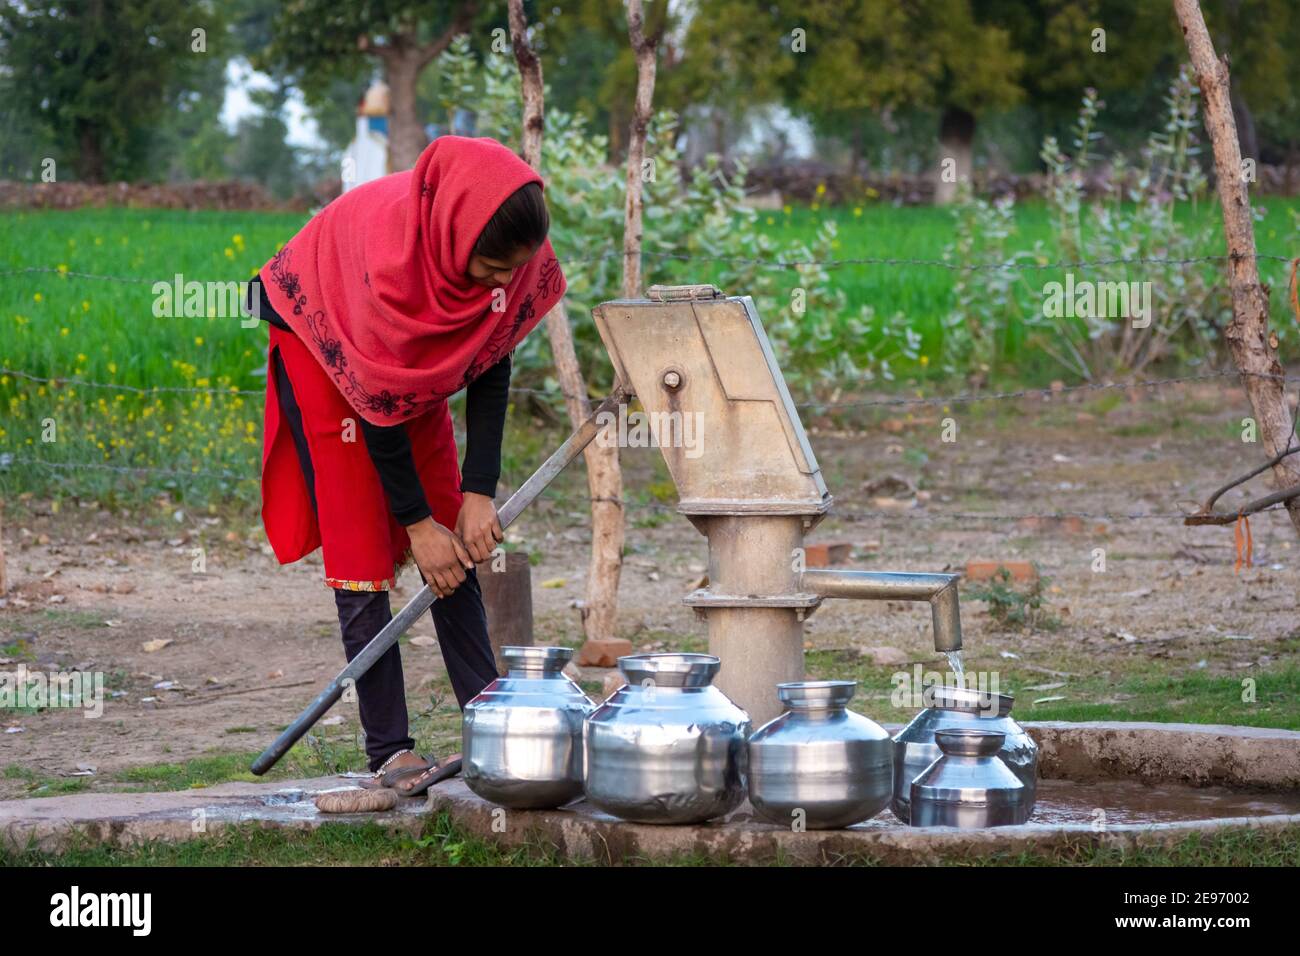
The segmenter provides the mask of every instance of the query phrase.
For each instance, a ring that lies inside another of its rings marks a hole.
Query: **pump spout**
[[[826,598],[843,598],[863,600],[887,600],[928,601],[931,606],[935,650],[941,652],[957,651],[962,647],[960,612],[957,586],[958,574],[898,572],[881,572],[824,568],[803,570],[800,579],[801,589]]]

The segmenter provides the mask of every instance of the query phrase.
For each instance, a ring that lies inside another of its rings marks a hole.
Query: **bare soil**
[[[1233,528],[1188,528],[1173,520],[953,518],[952,514],[1159,513],[1189,510],[1220,484],[1264,459],[1261,448],[1239,440],[1246,405],[1239,390],[1200,385],[1140,394],[1102,393],[864,415],[856,424],[810,419],[811,438],[837,505],[810,540],[852,542],[851,566],[899,570],[955,570],[971,559],[1032,560],[1046,577],[1055,629],[999,630],[980,601],[964,601],[967,660],[974,666],[991,666],[1011,653],[1022,667],[1052,676],[1155,668],[1160,672],[1258,673],[1298,663],[1296,597],[1300,576],[1300,544],[1284,512],[1260,515],[1253,521],[1254,565],[1235,574]],[[5,667],[104,671],[111,693],[100,720],[69,709],[0,713],[0,743],[0,798],[32,793],[32,780],[87,774],[88,787],[108,787],[123,769],[226,752],[250,753],[264,747],[345,662],[318,555],[286,568],[275,563],[255,515],[192,514],[167,501],[111,515],[93,503],[8,502],[3,532],[11,588],[0,609],[0,663]],[[654,449],[627,452],[628,552],[620,593],[620,630],[640,649],[705,648],[705,625],[679,602],[705,570],[706,541],[649,490],[662,490],[666,474]],[[581,643],[580,609],[588,550],[581,474],[566,476],[556,496],[525,516],[510,535],[536,555],[533,580],[537,642]],[[807,623],[808,648],[858,651],[881,664],[935,663],[926,610],[906,604],[827,603]],[[438,746],[454,742],[456,709],[427,616],[402,643],[409,702]],[[359,729],[354,706],[340,705],[324,736],[355,743]],[[907,491],[863,490],[888,475],[920,491],[919,501]],[[1223,509],[1270,489],[1265,478],[1220,502]],[[411,597],[419,577],[407,570],[393,603]],[[957,441],[942,442],[942,419],[957,422]],[[204,548],[206,572],[194,573],[194,548]],[[861,690],[866,700],[889,694],[882,686]],[[1105,551],[1105,572],[1095,570],[1098,548]]]

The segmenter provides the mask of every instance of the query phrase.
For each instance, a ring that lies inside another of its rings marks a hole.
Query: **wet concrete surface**
[[[401,799],[395,809],[381,813],[325,814],[317,810],[313,801],[317,794],[333,790],[357,788],[347,779],[335,776],[271,783],[229,783],[212,787],[150,793],[81,793],[62,796],[0,801],[0,839],[11,849],[37,848],[53,852],[75,839],[124,845],[156,840],[178,841],[198,838],[229,825],[254,824],[295,829],[310,829],[326,823],[373,823],[418,834],[428,818],[425,798]]]

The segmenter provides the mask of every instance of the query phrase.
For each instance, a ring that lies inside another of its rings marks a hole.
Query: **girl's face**
[[[512,280],[515,270],[527,262],[536,252],[538,248],[519,247],[507,260],[477,255],[472,255],[467,268],[467,276],[477,284],[490,288],[504,287]]]

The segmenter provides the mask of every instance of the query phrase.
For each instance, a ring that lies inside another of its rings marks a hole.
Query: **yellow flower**
[[[790,215],[792,212],[792,208],[789,204],[783,205],[783,210],[786,215]]]
[[[774,224],[774,217],[768,216],[770,217],[766,217],[766,222],[769,226],[770,225]]]
[[[110,362],[107,367],[109,372],[116,375],[117,369],[116,363]]]
[[[859,206],[855,206],[853,210],[854,217],[860,217],[863,213],[863,209]]]
[[[810,208],[815,211],[820,208],[820,204],[816,202],[812,202]]]
[[[90,309],[90,304],[88,300],[83,300],[81,304],[82,306],[83,312],[88,312]]]
[[[70,330],[66,327],[62,327],[60,331],[60,335],[64,337],[68,336],[70,334]]]
[[[57,265],[57,270],[61,275],[66,276],[68,271],[68,267],[66,263],[61,263]]]
[[[926,355],[920,355],[920,363],[923,367],[928,366],[929,362],[929,357]]]
[[[873,199],[878,198],[880,194],[876,189],[872,187],[868,187],[865,192],[868,197]]]
[[[229,247],[224,248],[224,255],[229,259],[233,260],[234,256],[234,251]]]
[[[34,301],[38,303],[44,300],[41,292],[36,292],[33,297]]]
[[[819,183],[816,189],[816,193],[819,197],[826,193],[826,187],[824,183]]]
[[[103,240],[102,237],[96,236],[94,239],[94,245],[99,246],[103,244]]]
[[[194,344],[197,346],[201,346],[204,344],[204,340],[202,336],[198,336],[194,338]]]

